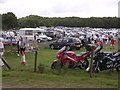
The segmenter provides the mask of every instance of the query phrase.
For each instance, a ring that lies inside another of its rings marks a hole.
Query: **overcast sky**
[[[32,14],[33,15],[37,15],[45,17],[69,17],[73,16],[82,17],[113,17],[118,16],[118,3],[120,0],[0,0],[0,12],[1,14],[9,12],[13,12],[18,18],[24,17]]]

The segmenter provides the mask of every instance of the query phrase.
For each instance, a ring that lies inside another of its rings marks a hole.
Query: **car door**
[[[64,40],[60,39],[56,41],[55,47],[57,48],[61,48],[61,46],[63,42],[63,41]]]
[[[61,47],[62,45],[62,47],[68,44],[68,39],[63,39]]]

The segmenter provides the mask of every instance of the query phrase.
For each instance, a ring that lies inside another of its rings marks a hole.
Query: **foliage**
[[[17,18],[14,13],[10,12],[3,14],[2,15],[2,21],[3,29],[15,29],[13,28],[17,27]]]
[[[65,18],[59,17],[43,17],[36,15],[31,15],[17,19],[17,17],[11,12],[6,13],[8,14],[2,14],[3,24],[3,29],[12,29],[16,27],[17,26],[19,28],[26,28],[24,27],[28,28],[26,27],[31,28],[33,28],[41,26],[60,26],[75,27],[84,27],[99,28],[120,28],[120,18],[114,17],[92,17],[88,18],[72,17],[63,17]]]
[[[36,19],[35,20],[36,16],[33,16],[32,20],[33,18],[37,23],[36,22],[36,26],[60,26],[75,27],[84,27],[99,28],[119,28],[118,23],[119,19],[116,17],[105,17],[101,18],[99,17],[83,18],[75,17],[71,17],[59,18],[61,17],[55,18],[57,17],[53,18],[55,17],[51,18],[49,18],[41,17]],[[23,20],[24,21],[31,20],[30,18],[27,18],[32,16],[27,16],[29,17],[20,18],[19,21]],[[20,27],[24,27],[25,24],[26,28],[28,23],[27,22],[23,24],[24,25]],[[32,24],[28,27],[30,27],[34,26],[34,24]]]
[[[38,67],[38,72],[40,73],[44,73],[45,68],[44,64],[42,64],[40,63]]]

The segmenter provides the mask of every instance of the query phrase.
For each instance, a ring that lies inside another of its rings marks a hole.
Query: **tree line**
[[[17,19],[16,15],[12,12],[6,12],[8,13],[0,14],[1,17],[2,15],[2,26],[3,30],[15,29],[18,28],[16,29],[23,28],[33,28],[41,26],[47,26],[49,27],[54,26],[52,27],[58,26],[73,27],[84,27],[99,28],[120,28],[120,18],[116,17],[92,17],[88,18],[72,17],[63,17],[65,18],[59,17],[44,17],[36,15],[30,15],[25,17],[19,18]]]

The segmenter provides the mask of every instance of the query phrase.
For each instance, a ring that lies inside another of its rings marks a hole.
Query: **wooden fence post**
[[[36,72],[37,62],[37,49],[35,52],[35,57],[34,68],[34,72]]]
[[[92,46],[91,49],[91,56],[90,69],[90,76],[92,79],[92,72],[93,66],[93,62],[94,50],[94,46]]]
[[[12,36],[10,34],[10,43],[11,53],[13,49],[12,40]]]
[[[37,64],[37,52],[38,48],[36,39],[36,35],[34,35],[34,44],[35,56],[34,68],[34,72],[36,72]]]
[[[11,68],[8,64],[6,60],[0,55],[0,57],[2,61],[10,71]]]

